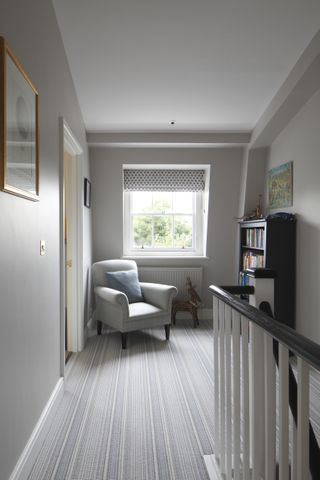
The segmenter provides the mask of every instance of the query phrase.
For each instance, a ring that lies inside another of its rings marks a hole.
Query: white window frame
[[[210,166],[197,166],[197,168],[206,168],[205,189],[203,192],[195,192],[195,204],[193,214],[193,240],[194,244],[192,248],[175,248],[171,249],[149,248],[137,248],[133,247],[132,233],[133,235],[131,207],[132,197],[131,192],[123,191],[123,256],[132,258],[141,257],[204,257],[206,254],[206,248],[207,226],[208,216],[209,180]],[[194,165],[188,165],[187,168],[194,168]],[[150,166],[144,165],[144,168],[149,168]],[[130,168],[138,167],[135,165]],[[127,165],[122,168],[128,168]]]

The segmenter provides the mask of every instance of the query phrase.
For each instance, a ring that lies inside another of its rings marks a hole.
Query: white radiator
[[[139,267],[139,280],[142,282],[148,282],[172,285],[176,286],[178,290],[178,298],[184,298],[188,297],[186,286],[187,277],[190,277],[192,284],[201,298],[202,292],[202,267]]]

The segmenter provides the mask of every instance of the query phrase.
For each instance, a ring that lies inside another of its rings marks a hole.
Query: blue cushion
[[[144,301],[136,270],[130,270],[126,271],[106,272],[107,283],[107,287],[118,290],[126,294],[128,298],[129,303],[142,302]]]

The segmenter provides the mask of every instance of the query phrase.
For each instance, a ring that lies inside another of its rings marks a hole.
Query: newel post
[[[274,310],[274,284],[276,276],[276,272],[274,270],[265,268],[258,268],[254,269],[249,269],[245,272],[249,279],[249,285],[254,287],[254,294],[249,296],[249,304],[259,309],[260,304],[264,301],[269,303],[273,312]]]
[[[253,479],[257,479],[264,476],[265,468],[266,434],[268,434],[268,428],[265,417],[266,407],[265,399],[266,393],[265,380],[265,351],[264,332],[260,327],[252,322],[250,322],[250,366],[249,370],[250,396],[250,406],[251,416],[250,433],[251,443],[250,447],[252,467]],[[249,281],[249,285],[254,287],[254,294],[249,296],[249,304],[259,309],[261,302],[269,302],[272,311],[274,311],[274,281],[276,274],[272,269],[250,269],[246,271]]]

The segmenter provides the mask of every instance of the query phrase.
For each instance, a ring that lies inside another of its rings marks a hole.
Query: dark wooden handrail
[[[309,419],[309,466],[312,477],[313,480],[317,480],[320,470],[320,449],[311,423]],[[289,402],[290,408],[296,425],[297,427],[298,415],[298,388],[297,381],[294,374],[291,364],[289,362]],[[259,309],[268,315],[273,318],[273,315],[271,307],[269,303],[264,301],[260,304]],[[279,366],[279,344],[274,339],[273,344],[273,353],[278,368]]]
[[[209,291],[215,296],[224,302],[245,317],[259,326],[267,332],[276,340],[284,345],[295,354],[303,359],[316,369],[320,371],[320,345],[319,345],[305,337],[286,325],[281,323],[267,315],[267,314],[258,310],[246,302],[231,294],[219,287],[213,285],[209,287]]]
[[[254,286],[244,285],[238,285],[234,286],[220,286],[220,288],[234,295],[249,295],[254,294]]]

